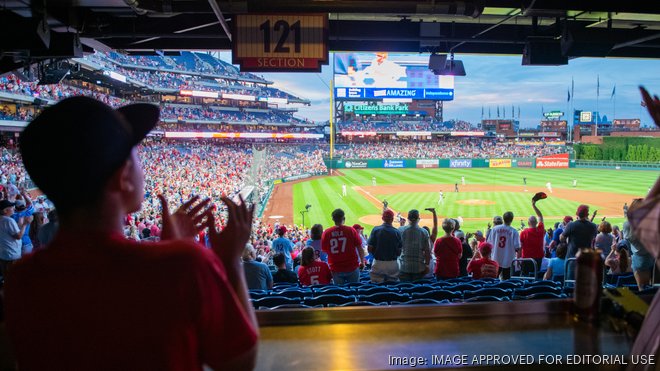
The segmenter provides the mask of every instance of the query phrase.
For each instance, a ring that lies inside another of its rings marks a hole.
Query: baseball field
[[[305,226],[319,223],[326,227],[332,225],[331,212],[338,207],[346,211],[346,224],[361,223],[367,231],[379,224],[383,201],[387,200],[389,207],[405,217],[409,209],[418,208],[422,214],[422,225],[431,225],[431,214],[422,209],[435,206],[439,217],[462,217],[465,231],[484,229],[493,216],[512,210],[515,216],[514,226],[518,227],[521,221],[534,214],[531,204],[531,198],[537,191],[547,192],[548,198],[538,203],[548,226],[568,215],[574,216],[578,205],[583,203],[599,213],[594,222],[598,222],[604,217],[614,224],[622,225],[623,221],[623,204],[637,197],[644,197],[658,176],[657,171],[592,169],[517,169],[481,168],[475,169],[356,169],[336,171],[334,175],[321,177],[295,183],[285,183],[276,186],[265,214],[266,220],[279,220],[285,223],[302,224],[302,211],[308,203],[311,207],[305,215]],[[552,187],[552,193],[545,187],[549,181]],[[346,196],[342,196],[342,187],[346,184]],[[462,184],[461,177],[465,177],[465,185]],[[577,186],[573,186],[573,180],[577,180]],[[459,191],[455,192],[456,182]],[[376,186],[372,183],[375,176]]]

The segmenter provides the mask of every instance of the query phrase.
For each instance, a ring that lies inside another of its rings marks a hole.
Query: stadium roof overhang
[[[594,57],[660,58],[660,17],[656,1],[552,1],[548,0],[484,1],[324,0],[245,0],[70,0],[53,1],[5,0],[0,15],[0,28],[4,36],[0,72],[19,67],[23,64],[49,58],[70,58],[95,49],[111,48],[133,53],[175,50],[229,50],[232,19],[235,14],[258,13],[329,13],[329,51],[357,51],[444,52],[498,54],[520,54],[531,36],[571,42],[564,45],[568,58]],[[46,32],[50,30],[50,43],[44,42]]]

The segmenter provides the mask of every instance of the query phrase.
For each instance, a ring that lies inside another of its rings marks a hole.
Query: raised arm
[[[433,244],[437,238],[438,230],[438,221],[437,214],[435,208],[427,208],[426,210],[430,211],[432,213],[433,221],[433,226],[431,230],[430,239],[430,240]]]
[[[542,213],[538,208],[536,205],[536,201],[532,201],[532,206],[538,218],[539,223],[543,223],[544,222]]]

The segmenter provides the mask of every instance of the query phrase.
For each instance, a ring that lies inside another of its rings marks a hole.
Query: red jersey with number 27
[[[321,240],[322,250],[328,254],[328,261],[331,271],[336,272],[351,272],[359,267],[357,249],[361,248],[361,239],[356,230],[351,227],[343,226],[336,226],[326,229],[323,234]]]

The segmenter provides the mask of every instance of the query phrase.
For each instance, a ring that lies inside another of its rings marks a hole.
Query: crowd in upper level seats
[[[176,119],[193,120],[212,121],[235,122],[270,123],[303,123],[304,121],[294,118],[292,114],[278,111],[268,110],[262,110],[262,112],[258,112],[243,110],[238,111],[234,110],[223,110],[221,106],[214,109],[210,107],[188,106],[179,106],[163,105],[161,112],[161,119]]]
[[[74,96],[78,96],[82,95],[92,97],[114,107],[125,105],[129,101],[96,91],[79,87],[63,84],[40,85],[36,82],[21,81],[15,74],[9,74],[0,78],[0,91],[42,99],[58,101],[67,97]]]
[[[405,131],[471,131],[477,129],[467,122],[463,121],[451,121],[447,123],[438,122],[428,118],[417,120],[413,120],[409,118],[395,116],[397,120],[394,122],[392,117],[386,120],[376,120],[352,121],[338,122],[338,132],[344,132],[355,131],[360,132],[369,131],[382,132]]]
[[[137,57],[123,55],[115,53],[99,53],[84,57],[108,69],[156,88],[167,89],[210,91],[214,92],[283,98],[294,100],[300,99],[282,91],[265,85],[266,80],[250,73],[240,73],[235,67],[207,54],[185,52],[182,57],[141,56]],[[182,73],[175,73],[171,71],[152,70],[124,67],[127,65],[165,68]],[[214,74],[216,78],[185,74],[185,72],[192,72]]]
[[[277,126],[265,124],[261,124],[257,125],[253,124],[249,125],[215,124],[186,123],[168,122],[161,122],[156,126],[155,131],[182,132],[234,132],[257,133],[304,133],[323,134],[323,128],[317,127],[285,126]]]
[[[353,159],[361,159],[374,158],[378,159],[393,158],[492,158],[515,157],[537,157],[566,152],[565,146],[553,146],[549,145],[537,146],[529,146],[519,145],[515,142],[480,138],[482,139],[449,139],[445,141],[427,142],[407,142],[357,143],[337,145],[334,156]]]

